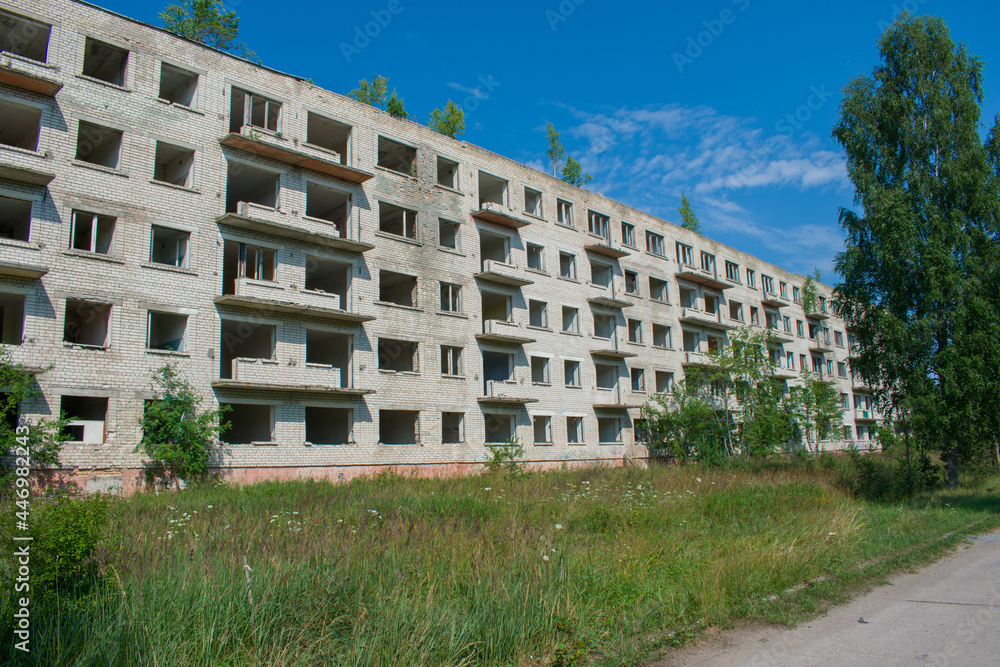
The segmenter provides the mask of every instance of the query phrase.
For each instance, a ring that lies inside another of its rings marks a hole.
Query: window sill
[[[152,355],[173,357],[180,358],[190,358],[191,354],[187,352],[154,349],[146,347],[145,352]]]
[[[665,346],[651,345],[652,349],[654,349],[664,351],[673,351],[676,349],[668,346]]]
[[[306,441],[302,444],[306,447],[344,447],[356,445],[356,441],[351,440],[345,443],[314,443]]]
[[[532,385],[535,386],[547,387],[551,387],[553,385],[549,382],[532,382]]]
[[[539,215],[525,211],[523,215],[542,222],[546,222],[545,218],[540,215]]]
[[[196,276],[199,274],[195,271],[187,268],[177,267],[169,265],[151,262],[141,262],[140,267],[171,272],[185,275]]]
[[[204,116],[205,113],[195,108],[175,102],[171,102],[168,100],[161,98],[155,98],[157,102],[167,106],[179,109],[198,115]]]
[[[549,276],[548,272],[543,269],[539,269],[527,267],[523,270],[533,273],[545,276]]]
[[[71,249],[63,251],[62,255],[82,258],[91,260],[95,260],[114,264],[123,265],[125,261],[117,257],[76,249]]]
[[[39,159],[46,159],[46,154],[38,150],[32,150],[4,144],[0,145],[0,150],[32,157]]]
[[[129,178],[129,175],[124,171],[120,169],[108,167],[83,161],[78,159],[73,159],[71,162],[72,165],[100,172],[125,178]]]
[[[563,280],[569,282],[580,284],[580,280],[576,279],[577,278],[565,277],[560,275],[558,279]]]
[[[621,245],[624,247],[638,252],[638,247],[634,245],[623,242]]]
[[[624,292],[624,296],[628,296],[628,297],[640,300],[644,299],[640,293]]]
[[[181,186],[174,184],[162,181],[154,180],[149,180],[150,184],[191,193],[194,194],[201,194],[201,192],[193,187],[185,186]]]
[[[434,187],[451,193],[460,195],[464,196],[463,192],[457,189],[439,183],[435,183]]]
[[[93,351],[107,351],[111,348],[108,346],[88,345],[63,341],[63,347],[69,349],[77,349]]]
[[[109,88],[123,92],[131,93],[132,89],[116,84],[112,83],[83,74],[77,74],[76,77],[77,78],[87,81]]]
[[[375,305],[392,308],[405,310],[415,312],[423,312],[423,309],[413,306],[408,306],[389,302],[379,301],[374,301]]]
[[[552,329],[548,327],[531,325],[526,325],[526,328],[529,329],[540,331],[550,332],[553,330]]]
[[[438,315],[464,319],[469,319],[469,315],[460,312],[456,312],[439,310],[440,311],[436,311]]]
[[[572,225],[559,222],[555,222],[556,225],[565,229],[576,231],[575,227]]]
[[[614,441],[610,442],[598,442],[599,446],[619,446],[623,443],[620,441]]]
[[[568,389],[582,390],[582,385],[565,385],[565,388]]]
[[[549,447],[553,446],[554,442],[536,442],[535,441],[534,446],[539,447]]]
[[[647,344],[643,343],[640,341],[632,341],[630,340],[626,342],[630,345],[641,347],[647,347]]]
[[[41,244],[35,242],[4,238],[0,238],[0,246],[7,246],[27,250],[40,251],[42,248]]]
[[[453,380],[464,380],[468,379],[466,376],[462,375],[446,375],[442,374],[442,379]]]
[[[560,331],[561,335],[562,334],[579,337],[583,337],[583,334],[579,332],[567,331]]]
[[[418,181],[419,179],[415,176],[394,170],[390,168],[379,165],[375,165],[375,169],[384,172],[413,181]]]
[[[420,373],[416,371],[397,371],[386,369],[381,369],[381,368],[377,370],[380,374],[402,376],[419,377]]]
[[[460,250],[439,245],[438,250],[457,256],[463,257],[467,256],[462,252]]]
[[[420,247],[424,244],[414,239],[379,230],[374,232],[375,236],[394,240]]]
[[[667,306],[671,305],[669,301],[660,299],[657,299],[650,297],[650,301],[654,303],[657,303],[663,305],[667,305]]]

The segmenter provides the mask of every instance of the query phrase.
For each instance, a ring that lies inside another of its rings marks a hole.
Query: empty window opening
[[[312,146],[318,147],[337,154],[337,162],[345,165],[349,164],[349,153],[352,130],[351,126],[308,111],[307,120],[307,143]]]
[[[0,293],[0,342],[7,345],[22,345],[24,328],[26,296],[21,294]]]
[[[673,372],[656,370],[655,375],[656,393],[666,393],[672,390],[673,384]]]
[[[779,292],[780,296],[784,299],[788,299],[787,293],[788,291],[787,286],[788,288],[787,282],[779,281]]]
[[[416,175],[416,148],[379,136],[378,141],[378,166],[407,175]]]
[[[156,146],[154,180],[184,187],[191,187],[195,151],[157,141]]]
[[[335,445],[348,444],[352,442],[353,411],[349,408],[337,408],[305,406],[305,420],[306,442],[316,445]]]
[[[614,336],[616,316],[596,313],[594,316],[594,336],[598,338],[609,339]]]
[[[190,237],[190,232],[161,227],[153,225],[152,230],[150,261],[154,263],[163,264],[185,269],[188,265],[188,249]]]
[[[514,373],[514,354],[489,351],[482,352],[483,360],[483,367],[484,379],[487,381],[512,381]]]
[[[537,415],[533,417],[533,426],[534,444],[539,445],[543,445],[552,444],[552,439],[551,416],[539,416]]]
[[[579,333],[579,324],[578,309],[573,307],[563,306],[562,311],[562,332]]]
[[[529,325],[535,327],[544,328],[548,328],[547,313],[547,303],[535,300],[529,300]]]
[[[417,211],[407,209],[380,201],[379,206],[379,227],[380,231],[390,234],[415,240],[417,236],[416,221]]]
[[[278,173],[240,163],[228,162],[226,201],[226,212],[235,213],[241,213],[239,204],[243,202],[277,210],[279,203],[279,195],[280,177]]]
[[[568,444],[582,444],[583,440],[583,417],[567,417],[567,440]]]
[[[773,295],[774,291],[773,278],[769,276],[762,274],[761,279],[762,288],[764,292]]]
[[[635,368],[630,369],[631,381],[631,390],[634,392],[645,392],[644,373],[643,369]]]
[[[629,342],[641,344],[643,342],[642,333],[642,324],[640,320],[628,319],[628,330]]]
[[[617,443],[621,442],[622,427],[620,418],[602,417],[598,418],[599,443]]]
[[[482,305],[482,314],[483,320],[495,320],[507,322],[511,321],[512,315],[512,298],[508,295],[485,291],[481,293]]]
[[[719,297],[712,295],[705,295],[704,299],[705,305],[705,313],[712,315],[717,315],[719,308]]]
[[[638,287],[638,277],[637,273],[630,271],[625,271],[624,273],[625,289],[626,293],[638,296],[640,293]]]
[[[350,294],[353,266],[349,263],[336,261],[316,256],[306,255],[305,287],[306,291],[324,294],[335,299],[334,307],[346,311],[350,311]]]
[[[119,86],[124,86],[125,82],[129,51],[125,49],[87,37],[85,43],[85,49],[82,74],[99,80]]]
[[[668,283],[664,280],[652,277],[649,278],[650,299],[652,300],[666,303],[668,300]]]
[[[699,334],[696,332],[683,331],[683,348],[685,352],[695,352],[699,351]]]
[[[588,211],[588,228],[590,233],[601,238],[610,244],[610,220],[608,216],[592,211]]]
[[[274,405],[244,404],[225,404],[229,409],[224,419],[229,420],[230,426],[222,436],[224,442],[231,445],[259,443],[268,443],[273,441],[274,433]]]
[[[464,423],[464,414],[459,412],[442,412],[442,440],[443,444],[459,444],[465,442]]]
[[[759,308],[752,306],[750,308],[750,318],[751,324],[759,326]]]
[[[38,146],[41,118],[41,108],[19,104],[0,98],[0,140],[0,144],[36,152]]]
[[[502,444],[512,440],[515,435],[515,417],[512,415],[506,415],[490,413],[485,413],[486,444]]]
[[[525,213],[539,217],[543,217],[542,197],[542,193],[534,189],[525,187],[524,193],[525,203]]]
[[[562,200],[557,200],[557,223],[569,227],[573,227],[572,210],[572,203]]]
[[[729,301],[729,315],[730,319],[734,320],[743,321],[743,304],[739,302],[733,301]]]
[[[461,285],[446,283],[442,282],[440,285],[440,310],[447,312],[461,312]]]
[[[654,347],[665,348],[671,348],[671,330],[669,326],[658,324],[652,324],[652,334],[653,338],[652,343]]]
[[[199,74],[173,66],[162,62],[160,81],[159,98],[175,104],[193,108],[197,106],[197,95]]]
[[[595,285],[606,288],[610,286],[612,278],[612,271],[611,266],[597,262],[591,262],[591,282]]]
[[[528,268],[538,271],[545,271],[544,252],[544,247],[536,244],[528,243],[526,249]]]
[[[580,368],[580,362],[573,360],[564,360],[564,369],[565,385],[568,387],[581,387]]]
[[[220,360],[220,377],[224,379],[233,379],[233,365],[235,359],[250,359],[273,360],[275,356],[276,327],[272,325],[258,324],[249,322],[223,319],[221,323]]]
[[[64,328],[64,341],[77,345],[103,348],[108,346],[110,324],[111,304],[100,303],[71,299],[67,299]]]
[[[351,335],[323,330],[306,329],[306,361],[308,365],[340,369],[340,387],[345,388],[351,387],[351,363],[353,342]]]
[[[664,237],[661,235],[647,231],[646,235],[647,245],[647,251],[652,254],[660,256],[665,256],[665,252]]]
[[[31,224],[32,204],[31,200],[14,198],[0,195],[0,238],[29,242]]]
[[[86,121],[80,120],[79,127],[76,155],[77,160],[113,169],[119,169],[123,137],[122,131],[97,125]]]
[[[70,420],[67,424],[66,433],[71,441],[87,444],[101,444],[105,442],[105,425],[107,417],[108,403],[108,398],[102,397],[63,395],[60,399],[60,409]]]
[[[480,231],[480,249],[483,261],[490,260],[506,264],[510,264],[510,239],[506,236]]]
[[[116,221],[114,217],[73,210],[72,217],[70,248],[73,249],[102,254],[112,254]]]
[[[188,315],[180,314],[148,311],[148,320],[147,349],[181,352],[186,352],[186,338],[188,323]]]
[[[419,412],[415,411],[393,410],[379,410],[379,443],[390,445],[399,445],[416,444],[418,440],[418,422]]]
[[[635,248],[635,225],[623,221],[621,224],[622,242],[623,245]]]
[[[547,385],[550,383],[549,366],[549,359],[545,357],[531,357],[530,364],[531,364],[532,382],[536,384],[543,384]]]
[[[679,264],[687,266],[693,266],[693,250],[692,246],[678,242],[676,245],[677,256],[677,260]]]
[[[273,281],[275,277],[275,272],[277,253],[274,249],[227,240],[224,245],[223,254],[223,294],[235,294],[235,280],[245,278],[256,280]],[[162,229],[166,240],[170,238],[169,232],[178,233],[174,230],[166,230],[162,228],[154,228],[154,236],[157,230]],[[171,256],[167,255],[162,259],[169,260]],[[309,270],[307,264],[307,276]]]
[[[560,277],[567,279],[576,280],[575,256],[571,254],[563,252],[560,252]]]
[[[0,11],[0,50],[42,63],[47,62],[47,50],[52,26],[4,11]]]
[[[717,354],[722,352],[723,344],[723,338],[716,336],[708,335],[706,338],[707,348],[708,352]]]
[[[680,304],[682,308],[686,308],[697,309],[697,295],[696,291],[689,288],[679,287]]]
[[[329,222],[335,227],[335,236],[346,239],[349,235],[349,226],[351,214],[351,194],[318,184],[309,182],[306,189],[306,217]]]
[[[232,91],[231,108],[230,131],[240,133],[245,125],[278,133],[281,129],[281,122],[280,118],[282,103],[268,98],[233,87]]]
[[[379,298],[381,302],[410,307],[416,307],[417,277],[383,270],[379,273]]]
[[[441,371],[442,375],[447,376],[459,377],[463,375],[462,370],[462,348],[453,346],[441,346]]]
[[[459,163],[441,156],[437,156],[437,184],[453,189],[458,189],[458,171]]]
[[[461,251],[460,234],[460,223],[450,221],[443,219],[439,219],[439,246],[457,251]]]
[[[417,350],[418,346],[417,342],[380,338],[378,342],[378,361],[380,370],[396,372],[417,372]]]
[[[617,384],[619,371],[617,365],[603,364],[595,364],[596,378],[596,385],[598,389],[611,390],[615,388]]]
[[[479,191],[479,204],[482,209],[487,203],[491,203],[506,207],[507,205],[507,188],[508,182],[505,180],[482,171],[479,171],[478,179]]]

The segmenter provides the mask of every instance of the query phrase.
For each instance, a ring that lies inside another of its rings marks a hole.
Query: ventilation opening
[[[340,369],[340,386],[345,389],[351,386],[351,376],[350,369],[352,344],[351,335],[319,330],[306,330],[306,363],[327,366]]]
[[[14,198],[0,195],[0,238],[12,239],[26,242],[29,241],[32,207],[32,201]]]
[[[245,125],[268,130],[272,132],[280,132],[280,114],[282,103],[277,101],[236,88],[232,88],[230,131],[239,133]]]
[[[187,349],[185,343],[188,321],[188,315],[167,313],[149,311],[147,349],[183,352]]]
[[[416,444],[418,440],[418,411],[389,410],[380,410],[379,419],[379,443],[390,445],[397,445]]]
[[[190,233],[186,231],[177,230],[156,226],[152,226],[152,232],[150,261],[154,263],[163,264],[180,268],[186,268],[188,264],[188,249]]]
[[[611,418],[599,417],[598,420],[599,443],[617,443],[621,441],[621,420],[618,418]]]
[[[488,202],[507,207],[507,181],[480,170],[478,179],[480,208],[483,208]]]
[[[82,74],[109,83],[119,86],[124,86],[129,52],[125,49],[87,37],[85,44],[85,50]]]
[[[80,120],[79,127],[76,155],[77,160],[113,169],[119,169],[123,136],[123,132]]]
[[[0,140],[0,144],[37,152],[41,120],[41,109],[35,107],[23,105],[0,99]]]
[[[505,236],[484,232],[480,232],[480,248],[483,260],[491,260],[505,264],[509,264],[509,239]]]
[[[348,164],[348,154],[352,128],[346,124],[309,112],[307,119],[307,143],[333,152],[337,154],[337,161],[344,165]]]
[[[336,303],[331,305],[346,312],[350,310],[349,292],[353,265],[313,256],[306,256],[305,290],[319,292],[336,299]]]
[[[484,379],[487,381],[512,381],[514,362],[512,354],[488,351],[483,351],[483,367]]]
[[[442,440],[443,444],[459,444],[464,442],[464,417],[463,413],[453,412],[442,412]]]
[[[509,322],[512,314],[511,305],[511,297],[507,295],[485,291],[481,293],[482,307],[482,314],[483,320],[495,320]]]
[[[352,440],[353,411],[348,408],[336,408],[312,407],[306,406],[305,411],[305,421],[306,441],[311,444],[320,445],[330,445],[349,444]]]
[[[195,151],[157,141],[155,159],[154,180],[183,187],[192,187],[192,174]]]
[[[379,202],[379,229],[383,232],[411,239],[416,239],[416,211],[411,210],[390,204]]]
[[[230,320],[221,320],[221,358],[220,377],[224,379],[232,379],[233,361],[238,358],[261,359],[269,360],[274,359],[276,326],[272,325],[253,324],[249,322]]]
[[[417,277],[383,270],[379,273],[379,298],[381,302],[410,307],[416,307],[416,297]]]
[[[226,211],[232,213],[239,213],[239,202],[245,202],[273,209],[278,208],[279,174],[240,163],[229,162],[228,166],[226,204]]]
[[[416,363],[417,343],[408,341],[379,338],[378,343],[378,353],[379,369],[396,372],[416,372]]]
[[[51,26],[8,12],[0,11],[0,50],[42,63],[47,62],[47,51],[51,30]]]
[[[2,334],[2,343],[8,345],[21,345],[23,338],[26,296],[19,294],[0,293],[0,334]]]
[[[407,175],[415,175],[416,148],[379,136],[378,141],[378,166]]]
[[[107,416],[108,401],[107,397],[73,396],[63,395],[60,401],[60,410],[70,418],[65,431],[71,441],[87,444],[101,444],[105,442],[105,424]]]
[[[91,347],[106,347],[108,343],[108,338],[111,308],[110,304],[98,303],[68,299],[66,305],[66,312],[64,328],[64,342]]]
[[[314,183],[308,183],[307,187],[306,210],[306,216],[331,223],[336,228],[336,236],[347,239],[351,208],[351,199],[350,194],[338,190]]]
[[[458,171],[459,163],[440,156],[437,156],[437,184],[453,189],[458,189]]]
[[[250,444],[258,442],[272,442],[274,425],[274,406],[269,405],[230,403],[224,405],[230,408],[223,418],[229,421],[230,426],[224,433],[222,437],[227,444],[235,445],[242,444]]]
[[[195,73],[162,63],[159,93],[159,98],[172,103],[188,107],[195,107],[197,103],[197,94],[199,75]]]
[[[595,364],[596,376],[596,381],[598,389],[614,389],[617,383],[618,377],[618,370],[617,366],[606,364]]]

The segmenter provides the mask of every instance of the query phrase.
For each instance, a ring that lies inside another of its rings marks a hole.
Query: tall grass
[[[180,494],[142,495],[113,502],[108,536],[95,555],[102,584],[88,592],[60,591],[34,610],[34,665],[536,665],[569,664],[585,653],[601,664],[638,664],[672,632],[794,611],[794,603],[767,601],[789,588],[823,575],[841,583],[826,595],[833,599],[864,576],[854,566],[930,539],[997,512],[998,502],[967,493],[937,495],[911,504],[879,505],[854,501],[836,488],[822,470],[779,468],[755,472],[665,468],[645,470],[602,469],[541,473],[522,478],[492,476],[431,480],[386,475],[339,485],[316,482],[268,483],[245,487],[204,486]]]

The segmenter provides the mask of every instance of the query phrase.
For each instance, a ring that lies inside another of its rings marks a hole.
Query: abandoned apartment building
[[[472,467],[486,459],[486,445],[516,437],[539,465],[579,464],[646,456],[635,429],[641,405],[698,366],[740,326],[771,328],[778,343],[771,351],[777,375],[794,384],[806,370],[837,386],[844,405],[843,442],[870,439],[876,422],[869,392],[849,374],[850,335],[829,307],[830,289],[820,284],[816,313],[802,310],[804,277],[460,140],[454,140],[329,91],[76,0],[1,0],[0,10],[0,331],[15,361],[35,369],[44,398],[21,408],[28,417],[65,411],[77,419],[61,458],[67,475],[92,485],[115,475],[129,484],[141,476],[139,420],[155,369],[173,362],[209,404],[231,406],[219,470],[236,480],[299,476],[347,477],[396,465],[442,475]]]

